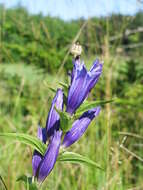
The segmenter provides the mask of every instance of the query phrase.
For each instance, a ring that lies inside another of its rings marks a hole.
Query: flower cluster
[[[84,133],[93,119],[98,115],[100,111],[100,107],[93,108],[83,113],[78,119],[73,122],[71,129],[64,134],[60,125],[60,116],[56,109],[62,111],[64,103],[63,99],[64,95],[62,89],[58,89],[54,98],[52,102],[50,110],[48,116],[45,129],[38,127],[38,132],[37,136],[42,142],[46,144],[47,139],[49,143],[46,151],[44,155],[41,155],[36,149],[34,152],[32,162],[33,172],[33,176],[36,177],[39,182],[42,182],[49,174],[53,168],[56,162],[59,152],[61,146],[65,148],[69,147],[81,137]],[[68,92],[66,108],[66,112],[72,116],[87,97],[92,88],[94,87],[98,80],[101,74],[102,70],[102,65],[97,59],[93,64],[90,70],[88,72],[83,62],[82,63],[78,57],[73,62],[73,68],[71,76],[71,83]],[[64,135],[62,142],[62,135]]]

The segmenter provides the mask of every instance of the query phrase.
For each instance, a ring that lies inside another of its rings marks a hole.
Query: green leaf
[[[53,89],[55,88],[49,87],[48,88],[54,93],[58,92],[56,91],[58,90]]]
[[[28,177],[25,175],[23,175],[17,178],[19,179],[15,180],[18,182],[20,181],[24,182],[25,186],[26,184],[26,189],[33,190],[38,190],[36,183],[35,183],[32,181],[32,177]]]
[[[72,125],[72,117],[66,112],[59,110],[55,107],[55,109],[58,113],[60,116],[60,126],[63,132],[66,132]]]
[[[142,109],[142,105],[143,104],[139,103],[133,99],[120,99],[118,98],[115,102],[115,104],[119,105],[123,105],[137,108],[137,107]]]
[[[75,117],[79,116],[84,112],[88,111],[88,110],[97,106],[101,106],[105,104],[110,103],[114,101],[112,98],[111,100],[107,100],[93,101],[89,102],[87,101],[82,104],[78,109],[75,114]]]
[[[18,177],[16,181],[18,182],[19,181],[23,181],[25,183],[29,182],[27,183],[31,184],[32,182],[32,177],[28,177],[25,175],[20,175],[22,176]]]
[[[78,164],[86,164],[84,165],[95,167],[99,169],[104,170],[101,166],[96,163],[88,158],[77,153],[65,151],[66,152],[61,153],[58,158],[58,161],[68,162]]]
[[[68,92],[68,85],[66,83],[60,82],[59,83],[63,88],[65,92]]]
[[[68,85],[62,82],[59,82],[59,84],[63,87],[64,95],[64,103],[66,106],[67,101],[68,87]]]
[[[1,137],[10,138],[15,141],[18,141],[25,144],[30,146],[34,149],[35,149],[43,155],[45,153],[46,149],[46,145],[43,143],[37,138],[33,137],[33,136],[21,133],[0,133],[0,135]]]

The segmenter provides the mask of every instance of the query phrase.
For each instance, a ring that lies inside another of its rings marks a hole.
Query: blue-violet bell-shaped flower
[[[44,143],[46,143],[47,138],[49,137],[49,142],[48,147],[46,151],[44,156],[42,156],[36,149],[34,152],[32,160],[33,176],[37,178],[39,182],[42,182],[49,174],[53,168],[56,162],[56,161],[59,151],[61,140],[62,133],[59,129],[60,125],[60,118],[58,114],[54,108],[55,106],[59,109],[62,110],[63,108],[63,93],[61,89],[58,89],[56,94],[52,102],[52,104],[49,112],[48,117],[46,124],[46,128],[38,128],[38,133],[37,135],[40,140]]]
[[[57,131],[55,130],[53,135],[51,139],[45,154],[43,157],[43,158],[39,165],[38,171],[37,178],[39,182],[44,181],[44,180],[49,174],[52,170],[56,162],[57,157],[58,157],[61,141],[62,131]]]
[[[98,116],[98,115],[100,111],[100,107],[96,107],[96,108],[91,109],[83,113],[81,117],[74,122],[71,129],[67,132],[66,133],[64,137],[63,143],[63,147],[68,147],[70,146],[80,138],[84,133],[93,119],[97,116]]]
[[[34,176],[36,177],[38,168],[41,161],[43,157],[37,150],[34,150],[33,157],[32,156],[32,161],[33,175]],[[37,136],[39,140],[40,140],[44,143],[46,143],[47,137],[47,133],[45,128],[40,128],[42,127],[38,126]]]
[[[99,60],[94,61],[94,62],[90,70],[88,72],[83,62],[81,63],[79,58],[74,60],[74,65],[71,76],[71,83],[68,94],[67,103],[67,107],[66,111],[72,115],[85,99],[88,95],[92,88],[94,87],[98,80],[101,74],[102,70],[102,65],[99,61]]]

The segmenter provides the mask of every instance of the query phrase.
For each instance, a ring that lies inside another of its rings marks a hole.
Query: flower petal
[[[102,68],[103,66],[99,61],[98,59],[94,61],[92,66],[89,72],[88,73],[88,74],[91,78],[90,84],[89,88],[92,89],[98,81],[99,78],[102,72]]]
[[[75,59],[77,60],[73,60],[73,68],[71,76],[71,84],[74,78],[76,73],[76,70],[81,68],[80,64],[81,66],[80,59]]]
[[[32,164],[33,176],[36,177],[39,165],[41,161],[43,156],[36,150],[35,149],[33,155],[32,160]]]
[[[90,72],[92,72],[98,69],[98,66],[101,65],[101,64],[97,58],[93,63],[92,67],[90,68]]]
[[[33,157],[32,158],[32,162],[33,176],[37,176],[36,175],[38,168],[43,156],[36,150],[34,150]],[[47,137],[47,133],[45,128],[40,128],[42,127],[38,126],[37,136],[39,140],[40,139],[42,142],[46,143]]]
[[[57,157],[59,153],[59,150],[61,141],[62,131],[54,131],[54,133],[50,143],[49,142],[48,148],[43,158],[43,159],[40,164],[38,171],[38,181],[40,182],[44,181],[44,180],[49,174],[53,168],[55,164]]]
[[[73,72],[72,76],[73,76],[71,85],[69,90],[67,102],[67,109],[66,111],[71,114],[73,114],[78,106],[80,105],[80,102],[78,102],[78,98],[81,91],[82,89],[84,79],[85,80],[87,73],[86,69],[84,65],[85,64],[80,64],[76,62],[75,62],[73,70]]]
[[[49,137],[53,135],[55,129],[57,130],[59,129],[60,121],[59,115],[56,111],[54,107],[56,106],[57,109],[62,110],[63,108],[63,91],[60,89],[58,89],[56,94],[52,102],[52,103],[48,116],[46,124],[46,127],[47,133]]]
[[[47,133],[46,128],[41,128],[39,125],[38,127],[37,136],[39,140],[40,140],[44,143],[46,143],[47,137]]]
[[[64,147],[68,147],[78,140],[84,133],[93,119],[98,115],[100,111],[100,107],[98,107],[93,109],[86,111],[88,112],[83,113],[83,114],[79,119],[74,122],[71,129],[66,133],[64,137],[63,144]]]

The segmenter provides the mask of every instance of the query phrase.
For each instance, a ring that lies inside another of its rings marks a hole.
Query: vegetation
[[[143,189],[142,175],[143,165],[143,156],[142,152],[143,140],[143,133],[142,124],[143,122],[142,111],[143,98],[142,94],[143,90],[143,66],[142,62],[143,40],[143,12],[137,13],[135,17],[118,15],[112,15],[107,18],[92,18],[87,21],[83,19],[66,22],[57,18],[45,17],[41,15],[30,15],[24,8],[6,9],[1,6],[0,9],[1,34],[0,43],[0,102],[0,132],[16,132],[30,134],[36,136],[38,122],[44,127],[51,101],[54,95],[50,87],[55,88],[60,87],[59,82],[69,82],[66,74],[72,67],[72,58],[67,53],[72,42],[77,37],[83,47],[83,57],[88,68],[92,64],[93,60],[97,57],[104,61],[103,73],[98,83],[92,91],[89,100],[99,100],[116,99],[113,103],[102,106],[102,110],[98,118],[91,124],[83,138],[80,139],[79,143],[73,145],[70,149],[89,157],[100,165],[105,168],[105,172],[94,168],[77,165],[58,163],[50,175],[41,189],[46,190],[50,189],[59,190],[75,190],[79,189],[84,190],[100,190],[104,189],[113,190],[123,190],[136,188]],[[0,175],[8,189],[12,190],[27,189],[22,181],[15,181],[22,175],[30,176],[32,172],[31,159],[32,161],[32,149],[24,145],[18,143],[14,143],[8,139],[0,138]],[[0,181],[0,189],[5,189],[1,179]]]

